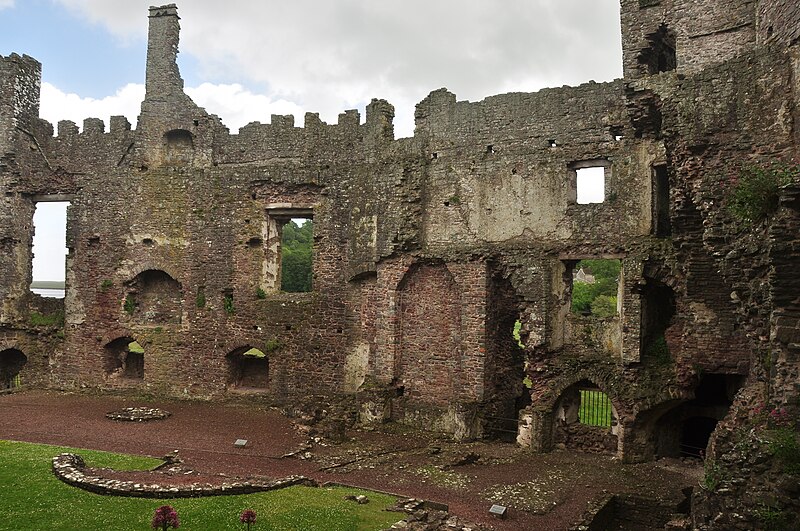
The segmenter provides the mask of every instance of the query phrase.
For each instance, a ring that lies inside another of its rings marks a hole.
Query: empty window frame
[[[281,251],[280,284],[282,292],[312,292],[312,274],[313,220],[309,218],[292,218],[283,225],[281,232]]]
[[[610,162],[605,159],[596,159],[594,160],[581,161],[570,164],[568,168],[569,184],[569,194],[568,198],[571,203],[583,204],[602,203],[605,201],[608,179],[610,172]]]
[[[261,278],[258,289],[266,293],[283,291],[286,292],[310,292],[313,288],[313,211],[312,207],[301,207],[285,203],[267,207],[267,215],[263,225],[261,237],[248,240],[248,247],[255,249],[262,248],[264,253]]]
[[[667,167],[664,163],[652,166],[652,233],[658,237],[666,237],[671,234],[670,215],[669,209],[670,193],[669,181]]]
[[[567,263],[567,281],[571,282],[570,291],[570,311],[575,314],[600,318],[614,317],[619,314],[620,306],[620,295],[621,261],[617,259],[586,259],[578,261],[571,261]]]
[[[66,258],[68,253],[67,244],[67,210],[70,204],[68,201],[42,199],[36,201],[33,219],[34,230],[32,252],[32,282],[30,286],[31,291],[43,297],[64,298],[65,294]]]

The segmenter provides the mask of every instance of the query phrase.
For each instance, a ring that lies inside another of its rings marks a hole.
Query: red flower
[[[256,522],[256,512],[250,509],[247,509],[241,513],[240,517],[240,521],[249,525]]]
[[[166,531],[169,527],[174,528],[178,528],[180,524],[177,513],[170,505],[165,505],[156,509],[151,526],[155,529],[161,528],[162,531]]]

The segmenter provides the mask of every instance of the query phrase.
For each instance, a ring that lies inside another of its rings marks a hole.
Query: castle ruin
[[[416,106],[414,137],[394,139],[392,104],[376,99],[367,106],[364,124],[357,111],[345,111],[333,125],[307,112],[304,127],[294,127],[294,117],[273,115],[269,124],[251,123],[233,134],[185,94],[176,61],[179,27],[175,5],[150,8],[145,97],[135,130],[124,117],[111,117],[109,132],[97,118],[54,126],[38,117],[41,65],[29,56],[0,57],[0,385],[142,391],[171,396],[207,398],[247,396],[276,403],[335,403],[345,417],[361,423],[402,422],[450,433],[457,439],[508,436],[539,452],[563,446],[611,452],[630,462],[680,455],[684,447],[700,448],[719,460],[731,452],[733,433],[762,401],[797,413],[800,384],[800,182],[783,183],[775,210],[765,219],[744,226],[725,207],[744,167],[797,160],[800,153],[800,4],[792,0],[621,0],[624,79],[462,101],[445,89],[435,90]],[[42,201],[68,201],[66,298],[45,298],[30,292],[34,208]],[[586,258],[619,261],[617,312],[601,317],[570,311],[577,264]],[[304,293],[281,292],[281,230],[293,218],[313,218],[313,289]],[[613,422],[608,430],[586,425],[577,413],[586,391],[609,399]],[[709,510],[747,502],[747,493],[775,488],[752,474],[728,497],[710,494],[702,501]],[[603,202],[578,203],[579,173],[589,167],[601,174]],[[779,501],[797,509],[796,495],[778,492]],[[741,524],[722,520],[718,530]],[[243,356],[255,347],[264,357]]]

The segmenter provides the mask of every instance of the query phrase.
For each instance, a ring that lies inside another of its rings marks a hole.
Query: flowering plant
[[[151,526],[155,529],[161,529],[162,531],[166,531],[169,527],[174,528],[178,528],[180,524],[177,513],[170,505],[165,505],[156,509]]]
[[[247,509],[242,512],[240,516],[240,522],[245,523],[248,531],[250,530],[250,526],[256,522],[256,513],[251,509]]]

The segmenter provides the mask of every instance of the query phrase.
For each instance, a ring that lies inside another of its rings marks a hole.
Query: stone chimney
[[[161,7],[149,7],[149,25],[146,76],[146,99],[157,98],[183,92],[183,81],[180,75],[176,60],[178,51],[179,34],[180,30],[176,4],[169,4]]]

